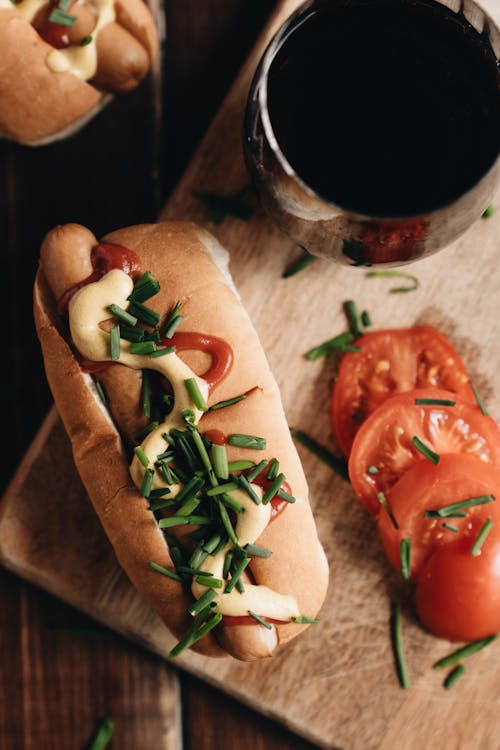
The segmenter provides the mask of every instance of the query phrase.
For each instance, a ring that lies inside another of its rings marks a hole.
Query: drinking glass
[[[355,189],[346,203],[332,199],[303,175],[287,155],[270,113],[270,78],[279,55],[281,65],[287,65],[287,50],[291,40],[313,21],[320,29],[322,15],[352,2],[360,12],[371,5],[371,11],[381,4],[395,11],[410,0],[307,0],[283,23],[268,45],[256,69],[248,96],[244,124],[244,150],[247,167],[260,201],[275,223],[296,243],[312,254],[352,265],[372,265],[399,266],[421,258],[444,248],[463,233],[481,216],[495,196],[500,174],[500,127],[495,137],[485,164],[479,160],[484,134],[472,131],[464,140],[478,162],[477,171],[472,180],[459,194],[426,206],[416,206],[414,210],[388,205],[382,210],[363,205]],[[490,55],[496,80],[490,116],[500,123],[500,80],[499,76],[500,32],[493,20],[477,3],[470,0],[411,0],[412,4],[448,13],[451,21],[458,20],[485,45],[485,54]],[[323,103],[325,117],[345,117],[347,113],[336,109],[336,90],[347,70],[319,70],[315,73],[323,78],[328,104]],[[356,148],[356,143],[332,142],[325,148],[325,172],[322,184],[336,183],[336,160],[346,157],[343,150]],[[307,159],[308,149],[320,158],[312,127],[299,144],[302,158]],[[411,170],[405,172],[402,153],[401,187],[406,187],[413,178]],[[366,127],[370,129],[373,113],[366,112]],[[447,138],[448,132],[435,132],[435,139]],[[432,132],[434,125],[431,111],[428,126]],[[366,75],[370,74],[370,59],[366,63]],[[457,160],[463,158],[460,148],[455,156]],[[321,107],[310,116],[318,118]],[[359,44],[354,34],[352,45]],[[360,174],[359,194],[363,184]],[[429,190],[433,178],[429,175]],[[428,40],[422,39],[424,49]]]

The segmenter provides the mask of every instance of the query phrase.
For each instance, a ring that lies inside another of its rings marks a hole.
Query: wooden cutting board
[[[411,685],[406,691],[400,687],[394,666],[389,627],[391,601],[407,594],[385,560],[374,524],[355,498],[349,484],[299,444],[320,536],[331,564],[331,585],[319,622],[268,662],[245,664],[230,659],[214,661],[188,652],[174,663],[283,724],[323,748],[347,750],[391,750],[396,746],[411,750],[437,746],[442,750],[498,750],[500,732],[500,641],[469,658],[467,673],[451,691],[443,689],[443,673],[432,668],[433,663],[455,647],[422,631],[409,602],[403,608],[403,633]],[[264,46],[281,21],[298,5],[297,0],[284,0],[277,10],[231,89],[177,189],[173,193],[160,219],[194,219],[210,229],[230,251],[232,275],[257,329],[281,389],[290,426],[304,430],[330,450],[334,448],[329,429],[328,400],[332,372],[327,361],[309,362],[302,356],[309,348],[346,329],[341,303],[352,298],[371,313],[374,328],[427,323],[441,328],[460,350],[493,417],[500,421],[500,326],[497,287],[499,283],[500,214],[478,221],[462,238],[442,252],[403,269],[418,278],[418,290],[402,295],[390,293],[394,279],[367,279],[366,269],[335,266],[322,258],[295,276],[282,278],[283,271],[299,252],[266,218],[251,192],[246,199],[252,214],[245,220],[229,216],[216,222],[200,191],[230,196],[243,192],[249,183],[241,152],[241,122],[250,80]],[[174,641],[126,580],[96,519],[73,466],[69,444],[57,414],[51,410],[1,501],[0,554],[4,566],[157,654],[165,657]],[[498,0],[483,1],[500,22]]]

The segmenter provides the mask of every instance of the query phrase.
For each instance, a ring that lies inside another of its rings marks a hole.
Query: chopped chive
[[[477,404],[481,411],[484,416],[488,416],[488,412],[484,405],[475,385],[472,381],[470,384]]]
[[[148,418],[152,417],[151,416],[151,385],[149,373],[146,371],[142,371],[142,387],[141,391],[142,405],[143,414]]]
[[[181,525],[205,525],[211,523],[210,519],[205,516],[192,515],[194,516],[172,516],[168,518],[161,518],[158,523],[161,530],[162,529],[169,528]]]
[[[459,532],[459,529],[455,526],[446,522],[442,524],[442,527],[452,532],[457,533]]]
[[[156,464],[160,469],[166,484],[170,485],[174,484],[174,478],[166,462],[161,460],[157,460]]]
[[[172,337],[180,324],[184,318],[178,313],[181,307],[181,303],[177,302],[174,306],[172,310],[166,320],[163,329],[163,336],[168,339]]]
[[[192,438],[198,451],[200,458],[205,469],[209,472],[213,472],[212,464],[206,448],[202,438],[198,430],[196,428],[192,433]]]
[[[160,285],[157,279],[156,280],[148,269],[139,279],[138,279],[128,299],[141,303],[145,301],[158,293],[160,289]]]
[[[98,380],[94,378],[93,380],[95,388],[102,403],[106,406],[107,406],[107,400],[106,395],[104,389],[102,385]]]
[[[149,509],[152,513],[157,511],[167,507],[171,507],[177,504],[176,499],[168,499],[166,500],[162,500],[149,506]],[[151,500],[152,493],[150,493],[149,499]]]
[[[156,345],[154,341],[142,341],[138,342],[130,342],[130,353],[136,355],[149,355],[156,351]]]
[[[208,555],[208,552],[204,548],[204,540],[203,538],[193,552],[188,562],[189,567],[196,569],[201,565]]]
[[[460,664],[455,667],[447,676],[444,681],[443,684],[446,689],[450,689],[455,683],[462,675],[465,671],[465,667]]]
[[[120,337],[125,340],[132,342],[139,342],[144,340],[146,331],[142,328],[120,325]]]
[[[156,344],[159,344],[161,340],[160,332],[156,329],[151,332],[149,332],[145,331],[144,337],[144,341],[152,341]]]
[[[198,629],[190,631],[184,637],[169,653],[170,658],[175,658],[183,651],[193,645],[200,640],[219,624],[222,619],[222,614],[218,613],[215,614]]]
[[[110,340],[109,338],[110,348],[110,357],[112,361],[117,361],[120,357],[120,329],[118,325],[113,325],[109,332]]]
[[[211,497],[228,492],[238,489],[239,485],[235,482],[230,482],[208,489],[206,492],[207,495]]]
[[[433,510],[428,510],[424,512],[424,518],[430,518],[465,517],[467,513],[461,513],[462,509],[473,507],[495,501],[495,497],[491,494],[470,498],[466,500],[455,503]],[[456,515],[457,512],[461,515]]]
[[[268,460],[264,459],[257,464],[253,465],[252,469],[245,474],[246,477],[249,482],[253,481],[264,469],[268,464]]]
[[[58,8],[53,9],[49,16],[49,21],[53,23],[58,24],[70,28],[76,23],[77,17],[66,12]]]
[[[495,207],[491,204],[490,203],[484,211],[482,215],[483,218],[490,218],[494,215],[495,211]]]
[[[359,352],[362,350],[360,346],[353,345],[349,344],[346,344],[339,347],[340,351],[345,353],[350,352]]]
[[[292,504],[296,502],[296,498],[288,493],[281,489],[276,493],[277,498],[278,497],[279,497],[289,503]]]
[[[224,579],[227,579],[232,563],[233,557],[233,553],[230,549],[226,554],[225,557],[223,567],[222,575]]]
[[[177,573],[155,563],[150,561],[148,564],[149,567],[165,576],[170,578],[174,580],[182,582],[181,576]]]
[[[276,494],[285,480],[285,476],[282,472],[276,476],[268,488],[264,493],[262,499],[262,503],[265,505],[269,503],[270,501]]]
[[[240,475],[237,479],[237,481],[240,486],[247,494],[251,498],[254,503],[258,505],[262,502],[260,497],[256,493],[253,488],[244,475]]]
[[[213,443],[211,447],[211,454],[214,472],[216,477],[220,479],[228,479],[229,475],[229,470],[227,457],[227,453],[225,445],[220,445]]]
[[[138,443],[142,443],[145,438],[159,426],[159,424],[157,421],[153,421],[144,428],[136,435],[135,440]]]
[[[245,393],[238,396],[222,401],[216,403],[209,407],[209,411],[217,410],[237,403],[243,400],[247,397],[247,393]]]
[[[353,300],[347,300],[343,306],[345,314],[347,318],[349,329],[352,335],[356,338],[361,337],[363,334],[359,313],[356,305]]]
[[[266,558],[270,557],[272,553],[271,550],[265,548],[254,544],[247,543],[243,549],[246,555],[251,556]]]
[[[368,467],[367,472],[370,475],[375,475],[379,473],[379,470],[377,466],[372,465]]]
[[[185,387],[191,399],[195,405],[198,409],[204,412],[208,410],[208,406],[201,392],[198,384],[195,378],[189,378],[184,380]]]
[[[410,687],[408,672],[403,647],[401,623],[401,606],[397,602],[393,607],[391,622],[391,630],[392,642],[398,676],[401,686],[406,689]]]
[[[149,468],[149,459],[144,450],[139,446],[138,446],[134,449],[134,453],[140,462],[145,468]]]
[[[145,324],[153,327],[157,327],[160,321],[160,315],[140,302],[133,299],[132,300],[129,307],[129,313]]]
[[[416,435],[412,439],[412,443],[417,450],[426,458],[434,464],[439,464],[440,456],[423,443]]]
[[[249,435],[236,433],[229,436],[228,441],[227,439],[228,444],[249,449],[262,450],[266,450],[266,442],[265,438]]]
[[[270,462],[266,475],[266,479],[270,481],[274,480],[278,474],[279,470],[279,461],[274,457]],[[247,476],[248,478],[248,473]]]
[[[377,498],[379,502],[387,513],[395,529],[399,529],[399,526],[390,508],[385,495],[382,491],[377,493]]]
[[[138,319],[122,308],[116,304],[113,303],[106,308],[115,318],[129,326],[133,327],[138,323]]]
[[[213,575],[212,573],[202,570],[199,568],[194,568],[189,566],[183,565],[179,565],[177,569],[180,573],[185,573],[189,575],[194,576],[201,575],[207,577],[212,577]]]
[[[89,45],[93,40],[93,36],[91,35],[87,35],[89,36],[85,36],[79,43],[81,47]]]
[[[293,435],[295,439],[342,477],[347,480],[348,478],[347,466],[345,461],[336,457],[316,441],[300,430],[294,430]]]
[[[113,736],[114,730],[114,723],[111,719],[107,718],[100,722],[100,724],[93,738],[89,747],[89,750],[104,750]]]
[[[482,546],[486,538],[490,532],[493,525],[492,519],[488,518],[484,523],[481,528],[477,537],[471,549],[471,556],[477,556],[481,553]]]
[[[154,470],[150,468],[147,468],[143,476],[140,491],[140,493],[143,497],[148,498],[150,493],[154,477]]]
[[[403,538],[400,543],[400,551],[401,573],[403,580],[410,580],[411,571],[410,558],[411,552],[411,539],[407,538]]]
[[[225,493],[218,497],[224,505],[238,513],[244,512],[244,506],[239,503],[235,500],[229,495],[229,494]]]
[[[414,402],[416,406],[417,405],[432,405],[451,406],[455,406],[456,402],[452,400],[444,399],[420,398],[416,398]]]
[[[202,478],[194,476],[186,483],[182,489],[178,494],[176,498],[179,503],[182,502],[189,497],[189,498],[194,494],[195,494],[203,487],[204,481]]]
[[[193,615],[197,614],[199,612],[212,602],[217,596],[217,592],[212,590],[208,590],[193,604],[189,608],[189,613]]]
[[[69,11],[69,9],[72,3],[72,0],[59,0],[58,6],[61,10],[65,11]]]
[[[254,462],[247,460],[237,460],[228,463],[229,472],[242,471],[250,468],[254,466]]]
[[[304,355],[306,359],[315,360],[327,356],[336,350],[338,350],[354,341],[355,338],[351,332],[344,332],[326,341],[310,350]]]
[[[233,590],[240,578],[243,572],[250,562],[250,558],[242,558],[237,564],[233,566],[231,573],[231,578],[226,584],[224,591],[225,594],[229,594]]]
[[[200,504],[201,500],[193,494],[185,500],[181,506],[176,512],[176,516],[189,516],[193,514],[193,513]]]
[[[251,610],[247,610],[248,614],[260,624],[262,625],[266,628],[270,630],[273,628],[272,624],[259,615],[255,613]]]
[[[399,271],[384,270],[386,271],[372,271],[365,274],[369,278],[383,277],[388,278],[406,278],[411,284],[407,286],[395,287],[391,288],[389,292],[394,294],[399,293],[404,293],[413,291],[417,289],[419,285],[418,277]]]
[[[282,274],[282,278],[289,278],[295,275],[310,265],[316,260],[317,260],[317,256],[312,255],[306,250],[299,258],[292,263],[284,270]]]
[[[216,549],[219,547],[220,543],[224,540],[224,536],[220,533],[215,533],[207,542],[203,544],[203,549],[209,554],[214,554]]]
[[[209,588],[222,588],[223,584],[222,579],[216,578],[213,575],[201,574],[196,577],[196,582],[200,584]]]
[[[238,544],[238,539],[235,532],[230,520],[229,515],[226,508],[222,502],[218,498],[214,501],[218,504],[217,505],[222,523],[227,534],[229,538],[234,544]]]
[[[368,312],[369,311],[363,310],[361,314],[361,322],[364,327],[370,327],[372,324],[371,318]]]
[[[150,353],[151,358],[158,358],[167,355],[176,351],[176,347],[175,346],[171,346],[169,347],[164,347],[158,348],[155,350]]]
[[[315,624],[321,621],[320,620],[319,618],[311,618],[303,615],[299,615],[297,616],[292,616],[291,619],[294,622],[298,624]]]
[[[434,664],[432,668],[444,668],[458,662],[482,649],[488,645],[498,637],[496,633],[483,639],[477,640],[472,642],[444,657]]]

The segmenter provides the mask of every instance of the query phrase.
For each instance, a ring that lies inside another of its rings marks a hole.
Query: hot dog
[[[179,640],[172,657],[186,647],[213,656],[229,655],[247,661],[268,656],[307,627],[320,611],[328,585],[328,568],[309,503],[307,482],[286,422],[278,388],[255,330],[232,283],[227,266],[227,254],[212,235],[190,222],[163,222],[120,229],[98,241],[88,229],[73,224],[56,227],[44,237],[34,288],[34,315],[49,385],[72,445],[75,464],[118,559],[133,584]]]
[[[0,135],[26,145],[39,145],[73,134],[101,109],[112,95],[132,91],[147,74],[158,53],[158,34],[152,15],[142,0],[24,0],[14,3],[9,0],[0,1]]]

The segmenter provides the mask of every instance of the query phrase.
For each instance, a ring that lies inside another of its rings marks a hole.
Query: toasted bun
[[[232,347],[235,361],[229,374],[215,389],[208,403],[250,392],[246,399],[227,408],[204,413],[199,424],[203,431],[216,428],[229,435],[234,432],[266,436],[266,458],[276,457],[297,500],[268,525],[257,543],[272,550],[270,559],[254,558],[250,566],[252,579],[284,594],[295,596],[302,614],[314,618],[322,606],[328,583],[328,568],[309,504],[307,483],[286,420],[279,393],[255,329],[226,275],[213,260],[225,254],[211,234],[191,223],[168,222],[130,227],[109,234],[101,240],[119,244],[137,253],[143,271],[150,270],[160,283],[160,292],[147,303],[163,317],[177,301],[182,301],[183,330],[202,332],[225,340]],[[186,610],[192,598],[179,584],[153,572],[145,564],[151,559],[172,570],[173,566],[164,538],[146,504],[131,482],[124,444],[119,434],[131,440],[142,420],[136,406],[141,383],[137,372],[118,364],[105,370],[106,390],[114,423],[98,398],[90,376],[84,374],[74,358],[56,310],[56,298],[69,287],[90,274],[90,250],[98,241],[82,226],[68,225],[51,230],[43,242],[34,291],[35,321],[42,348],[48,381],[72,444],[75,462],[93,505],[123,567],[138,590],[177,637],[187,628]],[[238,659],[249,660],[271,655],[277,646],[296,636],[306,625],[280,624],[269,631],[261,626],[220,626],[193,648],[213,656],[230,653]],[[182,351],[179,355],[201,376],[207,367],[206,356]],[[264,453],[227,445],[229,461],[242,458],[260,461]]]
[[[73,135],[108,104],[115,93],[132,90],[144,78],[158,51],[158,36],[153,18],[142,0],[118,0],[115,9],[117,21],[104,27],[98,38],[98,72],[94,80],[87,82],[68,72],[53,72],[47,65],[46,58],[53,49],[38,33],[32,25],[13,8],[0,8],[0,136],[30,146],[38,146]]]

